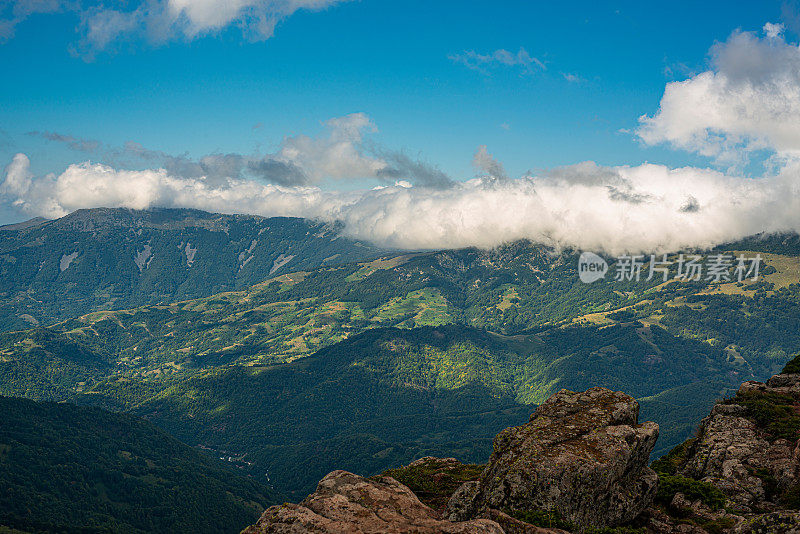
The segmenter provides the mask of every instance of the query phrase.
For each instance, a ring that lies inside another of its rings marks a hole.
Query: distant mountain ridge
[[[144,211],[119,208],[99,208],[78,211],[56,220],[35,219],[22,223],[0,227],[0,331],[50,325],[61,320],[91,312],[196,298],[249,286],[276,274],[319,267],[323,265],[372,259],[388,251],[341,235],[341,225],[321,223],[297,218],[213,214],[197,210],[156,208]]]
[[[16,223],[8,224],[0,226],[0,231],[15,231],[42,225],[43,224],[51,220],[41,217],[36,217],[34,218]]]

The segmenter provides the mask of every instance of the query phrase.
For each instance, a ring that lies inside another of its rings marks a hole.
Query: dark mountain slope
[[[181,443],[147,422],[130,415],[110,413],[103,410],[66,404],[39,403],[24,399],[0,397],[0,518],[0,524],[32,532],[236,532],[259,515],[263,505],[280,500],[271,491],[214,458]]]

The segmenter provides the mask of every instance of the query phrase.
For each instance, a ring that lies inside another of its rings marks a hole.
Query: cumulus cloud
[[[499,49],[487,54],[481,54],[471,50],[449,55],[449,59],[470,69],[486,74],[488,74],[490,69],[499,67],[516,68],[521,69],[523,72],[530,73],[538,69],[542,70],[546,70],[546,66],[544,62],[535,57],[531,56],[524,48],[520,48],[518,52],[514,53],[504,49]]]
[[[30,162],[28,157],[24,154],[18,152],[13,158],[11,162],[5,167],[5,180],[0,186],[0,194],[19,200],[25,197],[30,189],[32,182],[32,175],[30,172]]]
[[[276,152],[265,155],[211,154],[196,160],[186,155],[175,156],[158,151],[149,150],[134,142],[127,143],[124,150],[128,154],[147,160],[159,161],[169,174],[186,178],[204,178],[214,180],[233,178],[254,177],[281,185],[302,185],[317,184],[325,180],[346,180],[378,177],[389,169],[389,163],[368,153],[368,149],[364,144],[364,135],[376,131],[376,127],[365,113],[354,113],[346,116],[333,118],[324,123],[325,130],[321,135],[314,137],[302,134],[284,137]]]
[[[304,135],[289,137],[284,139],[279,150],[271,158],[291,164],[302,170],[308,177],[308,182],[318,182],[325,178],[342,179],[350,179],[356,177],[374,177],[387,167],[387,163],[377,158],[367,155],[362,148],[364,134],[376,131],[376,126],[365,113],[354,113],[346,116],[330,119],[325,124],[328,134],[314,138]]]
[[[704,247],[763,231],[800,230],[800,164],[789,164],[778,174],[757,180],[732,177],[714,170],[690,168],[672,169],[659,165],[604,167],[590,162],[560,168],[538,176],[494,182],[489,188],[481,177],[441,189],[400,184],[365,190],[347,191],[324,190],[313,186],[286,186],[232,178],[214,184],[203,179],[173,176],[164,169],[129,171],[91,163],[71,165],[62,174],[32,178],[27,156],[18,154],[6,169],[1,194],[29,215],[57,217],[80,208],[103,206],[143,209],[155,206],[188,207],[217,212],[308,217],[329,221],[343,221],[347,234],[387,246],[430,249],[471,246],[492,247],[511,240],[527,239],[556,246],[609,251],[670,251],[692,247]]]
[[[713,158],[719,164],[738,165],[746,162],[751,153],[764,150],[781,160],[800,156],[800,67],[800,47],[784,39],[782,24],[766,24],[761,37],[751,32],[735,31],[726,41],[711,47],[711,69],[681,81],[672,82],[667,85],[657,114],[641,117],[637,134],[647,144],[668,143],[675,147]]]
[[[75,12],[80,18],[79,30],[81,35],[75,50],[87,58],[121,40],[142,38],[155,45],[178,39],[189,40],[219,31],[231,25],[237,26],[248,40],[259,41],[271,38],[278,23],[300,10],[319,10],[351,0],[227,0],[223,3],[216,0],[142,0],[122,3],[113,1],[89,2],[85,0],[19,0],[10,8],[0,9],[0,39],[12,37],[16,26],[32,15],[64,11]]]
[[[320,134],[285,136],[274,152],[265,155],[213,154],[198,159],[164,154],[130,142],[124,150],[158,167],[148,170],[126,170],[110,165],[90,163],[71,165],[59,175],[33,176],[27,156],[18,153],[6,168],[0,197],[30,215],[58,217],[76,209],[103,206],[145,209],[152,206],[189,207],[218,212],[308,217],[328,221],[342,221],[347,234],[386,246],[433,249],[472,246],[487,248],[521,238],[555,246],[620,252],[667,252],[696,247],[704,248],[760,232],[800,231],[800,71],[800,48],[786,41],[781,24],[769,24],[760,35],[738,31],[711,49],[711,69],[667,85],[657,113],[642,117],[637,133],[646,144],[665,143],[713,158],[715,162],[728,164],[728,171],[689,167],[675,169],[653,164],[610,167],[584,162],[514,179],[484,145],[473,156],[476,178],[458,183],[437,168],[405,153],[374,146],[369,137],[377,128],[367,115],[358,113],[328,120]],[[744,178],[735,169],[753,153],[764,149],[773,155],[762,178]],[[328,190],[322,185],[367,177],[383,185],[370,189]],[[479,63],[518,66],[530,61],[520,54],[492,59],[471,58]]]

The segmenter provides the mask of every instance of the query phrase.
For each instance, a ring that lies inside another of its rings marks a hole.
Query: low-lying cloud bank
[[[292,216],[344,221],[347,234],[383,245],[404,248],[492,247],[512,240],[527,239],[560,247],[573,247],[617,253],[625,251],[670,251],[691,247],[706,247],[762,231],[800,231],[800,165],[788,165],[777,175],[757,180],[729,177],[716,171],[692,168],[671,169],[657,164],[634,167],[601,167],[589,162],[557,169],[543,176],[497,181],[488,176],[443,189],[398,185],[358,191],[328,191],[315,187],[287,187],[240,179],[210,182],[200,178],[176,178],[162,169],[137,171],[119,170],[103,165],[86,163],[69,166],[62,174],[33,179],[29,169],[29,159],[19,153],[8,167],[0,192],[26,214],[59,217],[77,209],[100,206],[144,209],[155,206],[196,208],[213,212]]]

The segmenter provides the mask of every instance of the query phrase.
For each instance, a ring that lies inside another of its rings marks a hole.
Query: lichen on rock
[[[478,483],[459,489],[448,505],[448,518],[455,520],[481,516],[489,509],[504,510],[552,510],[578,528],[616,526],[632,520],[651,504],[657,489],[657,474],[648,467],[649,456],[658,437],[658,426],[654,423],[638,424],[638,403],[628,395],[603,388],[593,388],[581,393],[562,390],[540,405],[525,425],[504,430],[495,438],[493,453]]]
[[[800,375],[781,374],[770,378],[766,383],[744,382],[734,398],[718,403],[701,423],[697,438],[692,445],[690,453],[678,471],[685,476],[711,483],[717,487],[728,497],[731,506],[743,513],[774,511],[783,508],[800,483],[800,452],[797,447],[797,413],[800,408]]]

